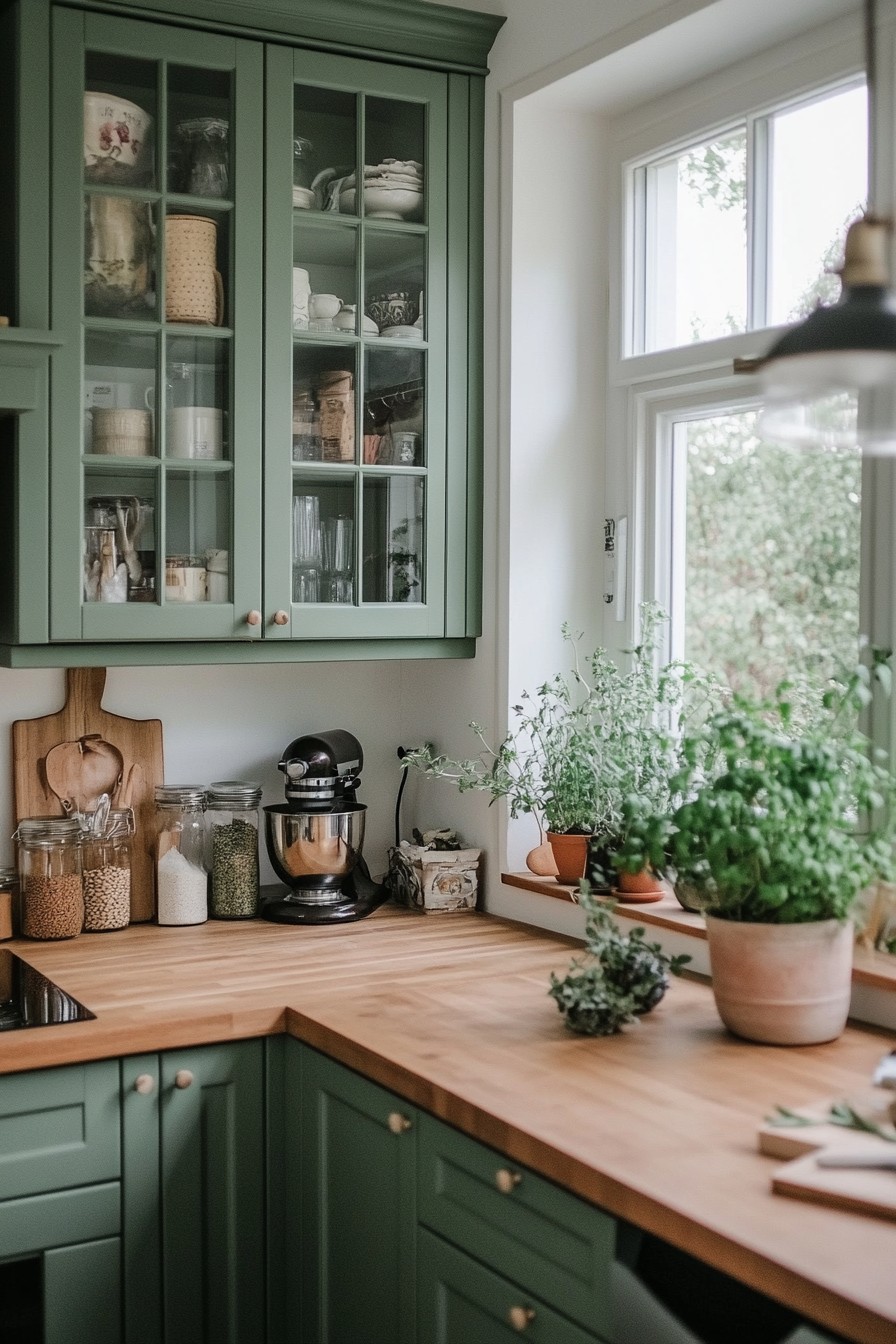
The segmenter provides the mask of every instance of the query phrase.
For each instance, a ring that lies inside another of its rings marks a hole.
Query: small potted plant
[[[834,1039],[843,1029],[849,1011],[853,936],[849,913],[859,891],[875,879],[893,877],[892,842],[896,780],[869,753],[869,740],[854,727],[857,711],[869,700],[871,676],[888,685],[890,668],[879,658],[871,670],[861,666],[850,679],[829,689],[815,723],[795,733],[785,683],[779,688],[776,703],[758,705],[739,699],[733,708],[712,716],[701,731],[683,739],[684,770],[671,784],[688,797],[671,815],[641,813],[617,861],[635,863],[644,858],[675,870],[676,878],[699,895],[705,908],[714,995],[721,1018],[732,1032],[747,1039],[776,1044],[810,1044]],[[709,777],[705,768],[707,753],[718,753],[719,768]]]
[[[680,771],[678,744],[683,727],[704,715],[712,702],[714,682],[691,665],[677,662],[657,668],[658,633],[665,616],[655,603],[642,606],[640,643],[631,651],[630,669],[622,672],[605,649],[597,649],[586,661],[586,672],[581,669],[576,639],[566,625],[562,632],[573,648],[574,665],[569,676],[556,675],[513,708],[519,722],[496,748],[491,747],[480,724],[470,724],[484,748],[478,759],[458,761],[434,753],[430,747],[407,754],[404,763],[431,775],[453,779],[461,791],[478,788],[508,801],[512,818],[531,811],[548,835],[561,882],[576,882],[584,876],[589,854],[604,851],[603,869],[625,833],[625,800],[634,794],[653,812],[669,808],[669,778]]]

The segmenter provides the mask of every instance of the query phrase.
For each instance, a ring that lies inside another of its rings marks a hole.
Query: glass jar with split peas
[[[81,830],[77,820],[55,817],[34,817],[21,820],[16,831],[20,891],[21,935],[42,941],[71,938],[81,933],[84,919],[82,873]]]
[[[132,836],[136,833],[134,812],[130,808],[110,810],[103,834],[86,833],[82,840],[82,871],[85,914],[84,928],[87,932],[116,930],[126,927],[130,920]]]
[[[259,898],[258,811],[263,791],[258,783],[243,781],[221,781],[210,785],[208,793],[208,817],[210,840],[211,893],[210,912],[215,919],[242,919],[257,916]]]

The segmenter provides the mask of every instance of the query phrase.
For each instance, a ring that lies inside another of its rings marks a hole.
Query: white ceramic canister
[[[166,414],[166,456],[171,457],[204,460],[220,460],[223,455],[223,413],[219,408],[188,406],[170,408]]]
[[[86,180],[126,183],[138,180],[149,170],[151,159],[147,146],[153,118],[140,106],[120,96],[86,90],[84,96],[84,159]]]
[[[309,324],[309,299],[311,292],[311,284],[308,270],[294,265],[292,275],[292,324],[294,330],[308,329]]]

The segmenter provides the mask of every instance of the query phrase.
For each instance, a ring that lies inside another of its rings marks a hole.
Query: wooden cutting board
[[[96,734],[120,752],[123,764],[120,782],[111,801],[113,806],[131,806],[135,813],[137,831],[133,844],[132,867],[131,920],[138,923],[154,917],[153,863],[151,849],[154,819],[154,787],[164,782],[162,726],[161,720],[136,720],[106,712],[101,705],[106,677],[106,668],[67,668],[65,705],[58,713],[12,723],[15,821],[27,816],[64,814],[63,806],[47,782],[45,761],[49,751],[62,743],[76,743],[81,737]]]
[[[886,1170],[820,1167],[816,1160],[820,1150],[893,1152],[895,1145],[873,1135],[823,1122],[806,1128],[782,1128],[765,1125],[759,1131],[759,1150],[771,1156],[794,1158],[772,1174],[772,1189],[777,1194],[896,1221],[896,1171]],[[890,1120],[889,1105],[895,1094],[876,1087],[849,1099],[850,1104],[864,1116],[885,1126]],[[820,1120],[829,1113],[830,1102],[798,1108],[800,1114],[818,1115]]]

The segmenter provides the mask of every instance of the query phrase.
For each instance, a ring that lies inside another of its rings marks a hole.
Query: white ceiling
[[[686,17],[560,79],[531,96],[538,105],[558,110],[621,112],[649,98],[653,98],[845,14],[854,14],[858,30],[861,12],[858,0],[717,0]]]

